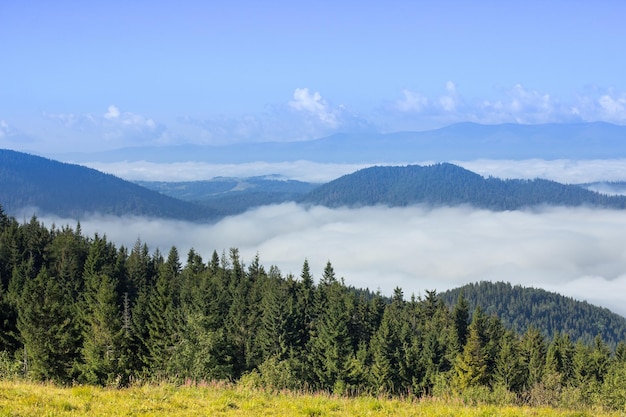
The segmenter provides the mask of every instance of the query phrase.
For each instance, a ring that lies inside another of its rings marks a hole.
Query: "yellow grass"
[[[213,385],[196,387],[186,386],[179,387],[169,384],[140,386],[118,390],[87,386],[65,387],[16,381],[0,381],[0,416],[242,416],[426,416],[445,417],[530,416],[576,417],[589,416],[617,416],[625,414],[599,412],[595,410],[579,411],[542,408],[485,406],[466,407],[459,403],[432,400],[414,401],[365,397],[354,398],[288,393],[270,393],[232,386]]]

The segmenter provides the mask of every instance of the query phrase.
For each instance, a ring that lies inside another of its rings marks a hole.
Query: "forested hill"
[[[575,206],[589,206],[622,209],[626,207],[626,196],[609,196],[591,191],[576,185],[567,185],[548,180],[538,179],[533,180],[486,178],[453,164],[442,163],[429,166],[410,165],[406,166],[377,166],[360,170],[352,174],[346,175],[319,187],[305,196],[301,202],[332,207],[347,206],[367,206],[380,204],[391,206],[404,206],[421,203],[437,206],[444,205],[452,206],[466,204],[492,210],[512,210],[540,205]]]
[[[88,213],[94,213],[118,215],[136,215],[195,220],[208,219],[214,217],[212,210],[190,203],[177,200],[111,175],[78,165],[63,163],[32,155],[8,150],[0,150],[0,203],[10,215],[23,208],[37,208],[39,213],[47,213],[76,218]]]
[[[548,339],[552,339],[557,332],[569,334],[572,340],[582,340],[590,343],[598,334],[608,343],[614,346],[618,342],[626,339],[626,318],[614,313],[607,309],[599,307],[567,297],[540,289],[521,287],[502,282],[481,282],[467,285],[438,294],[448,306],[454,306],[462,293],[469,306],[471,312],[479,305],[485,314],[498,316],[505,326],[521,334],[525,333],[531,326],[542,332]]]

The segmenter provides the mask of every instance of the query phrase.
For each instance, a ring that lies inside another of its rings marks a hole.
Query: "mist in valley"
[[[238,248],[244,263],[250,263],[257,253],[266,269],[275,264],[283,274],[299,276],[304,260],[308,260],[315,279],[319,279],[327,261],[331,261],[338,277],[343,277],[347,285],[380,291],[389,296],[395,287],[402,287],[406,296],[424,294],[425,290],[443,291],[476,281],[502,281],[549,290],[605,307],[626,316],[626,309],[622,300],[626,284],[626,212],[585,208],[539,208],[523,211],[494,212],[467,207],[433,208],[418,206],[399,208],[377,207],[331,209],[323,207],[306,207],[292,203],[259,208],[209,224],[135,217],[114,217],[95,215],[79,219],[84,235],[105,234],[111,242],[131,248],[138,239],[148,244],[151,251],[158,249],[166,254],[173,245],[177,247],[183,263],[190,248],[194,248],[207,262],[215,249],[220,254],[232,247]],[[47,226],[76,225],[76,219],[40,216]]]

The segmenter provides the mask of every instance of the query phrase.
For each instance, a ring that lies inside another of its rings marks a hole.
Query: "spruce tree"
[[[78,351],[75,321],[75,314],[71,307],[71,303],[55,277],[51,276],[44,266],[34,279],[26,282],[19,306],[18,326],[25,350],[25,368],[29,374],[38,379],[65,382],[70,381],[74,375],[73,369],[78,357]]]
[[[467,339],[468,334],[469,320],[469,306],[462,292],[458,298],[457,302],[452,312],[455,332],[458,351],[462,351]]]
[[[456,378],[457,386],[462,389],[474,386],[483,385],[487,383],[488,379],[488,363],[487,365],[488,356],[485,350],[485,341],[481,334],[481,328],[484,323],[484,317],[479,310],[474,313],[473,321],[470,325],[468,338],[462,353],[458,355],[455,364]]]
[[[404,353],[404,349],[401,331],[405,316],[404,317],[405,304],[401,288],[395,288],[392,303],[385,308],[381,323],[372,338],[370,348],[372,357],[371,376],[371,382],[374,389],[377,393],[394,394],[400,393],[407,382],[403,377],[402,373]]]
[[[149,367],[157,374],[166,374],[174,346],[180,338],[180,319],[177,300],[178,278],[180,271],[180,264],[177,250],[173,246],[168,255],[168,261],[161,264],[155,285],[149,296],[146,326],[148,331],[148,339],[146,343],[149,354]]]
[[[526,378],[525,384],[527,388],[530,388],[541,382],[545,366],[546,352],[547,347],[544,339],[540,332],[534,327],[530,327],[523,335],[521,343],[521,354],[526,370],[525,372]]]
[[[347,374],[346,364],[353,353],[348,326],[350,314],[346,307],[346,300],[345,287],[337,281],[333,281],[324,287],[325,297],[325,309],[321,311],[316,319],[315,332],[309,341],[310,347],[310,360],[321,389],[336,389],[340,391],[344,390]]]
[[[127,378],[129,359],[124,349],[124,331],[120,309],[117,303],[118,296],[116,290],[117,282],[105,274],[98,274],[89,276],[88,285],[84,293],[84,302],[87,308],[83,319],[85,323],[83,338],[84,342],[81,351],[83,362],[81,369],[84,380],[89,383],[102,385],[107,384],[124,382]]]
[[[496,359],[494,378],[496,382],[510,391],[515,392],[519,392],[523,387],[526,379],[525,370],[520,344],[516,337],[512,332],[508,331],[501,340],[501,344],[499,352]]]

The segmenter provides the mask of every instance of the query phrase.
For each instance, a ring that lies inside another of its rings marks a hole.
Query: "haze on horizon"
[[[350,1],[303,4],[274,1],[259,3],[248,0],[215,3],[189,0],[178,2],[43,2],[3,2],[0,6],[0,39],[5,41],[0,69],[0,147],[37,153],[100,150],[132,146],[188,143],[219,144],[238,142],[307,140],[341,132],[383,132],[430,129],[464,121],[492,124],[506,122],[531,124],[552,122],[601,121],[626,124],[626,80],[623,75],[626,58],[621,52],[626,33],[626,3],[615,0],[600,2],[531,2],[517,3],[448,1],[433,3],[402,1],[375,3]]]

